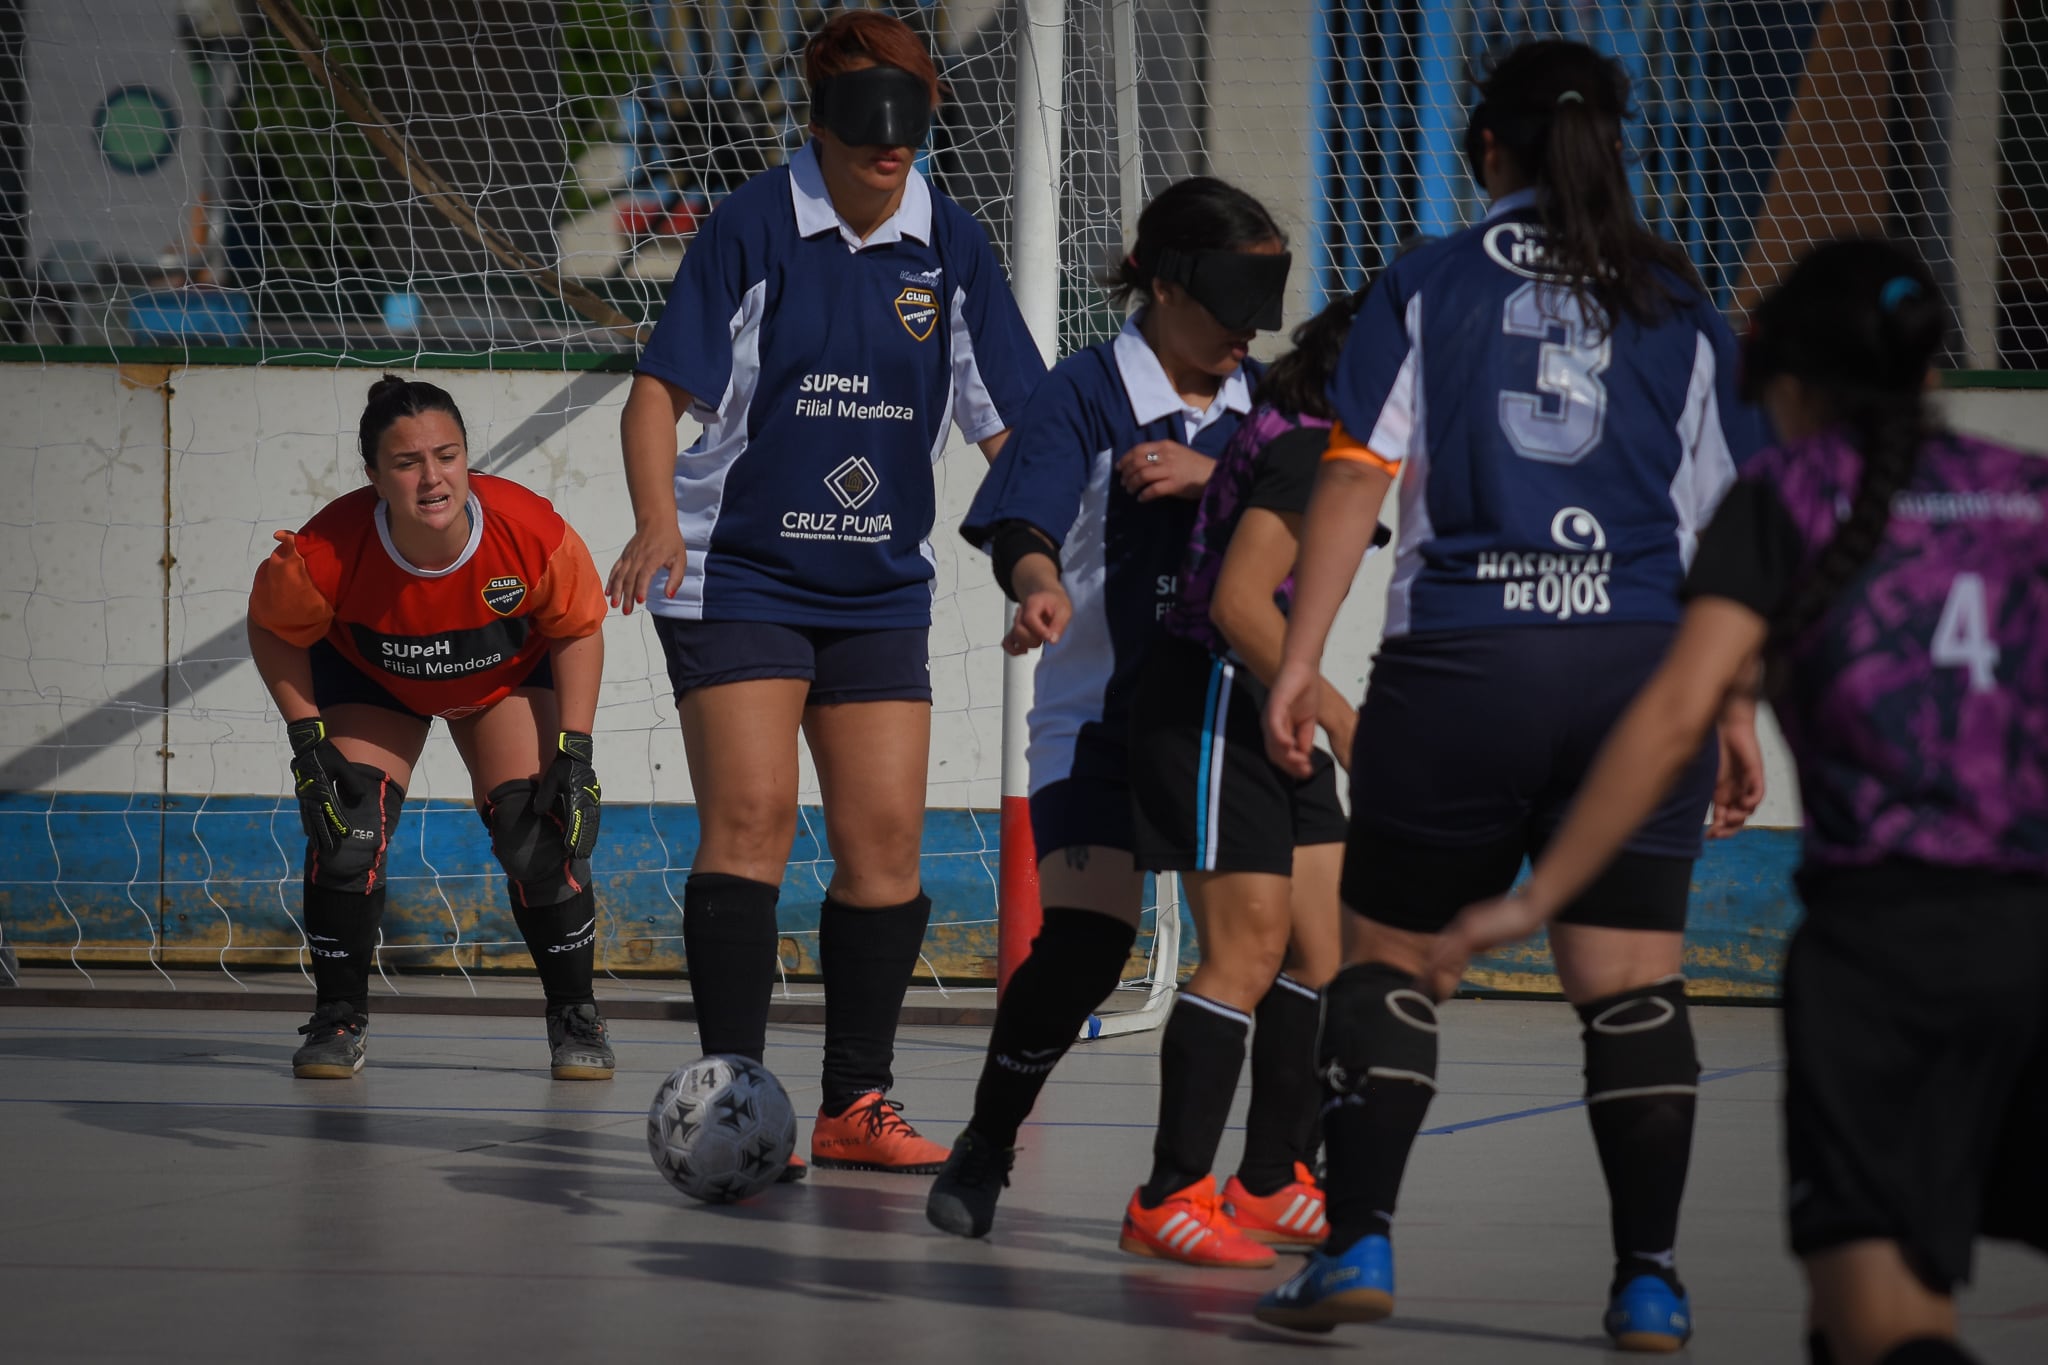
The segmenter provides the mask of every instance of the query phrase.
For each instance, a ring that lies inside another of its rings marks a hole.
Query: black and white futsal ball
[[[791,1102],[777,1079],[759,1063],[736,1055],[710,1055],[675,1071],[659,1087],[650,1108],[647,1135],[654,1164],[669,1183],[690,1197],[713,1204],[749,1198],[777,1180],[792,1154],[796,1139],[796,1120]]]

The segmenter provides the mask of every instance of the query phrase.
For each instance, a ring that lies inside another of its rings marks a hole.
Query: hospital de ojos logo
[[[904,288],[895,299],[894,306],[900,321],[914,339],[921,342],[929,339],[935,327],[938,309],[936,291],[926,287],[913,285]]]
[[[516,576],[493,577],[482,589],[481,595],[486,605],[497,615],[506,616],[515,611],[523,601],[529,589],[523,580]]]

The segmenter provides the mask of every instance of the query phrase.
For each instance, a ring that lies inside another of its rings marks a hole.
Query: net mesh
[[[630,529],[613,433],[636,328],[653,316],[697,225],[733,187],[799,146],[806,123],[797,54],[831,9],[811,4],[583,0],[21,0],[0,8],[0,443],[19,494],[0,510],[0,930],[14,947],[94,960],[278,962],[295,956],[296,815],[280,799],[285,750],[239,633],[249,573],[270,537],[355,483],[348,446],[371,363],[470,357],[443,378],[466,408],[481,465],[554,497],[606,565]],[[1136,205],[1181,175],[1215,173],[1265,200],[1297,251],[1292,318],[1359,284],[1412,234],[1446,231],[1478,214],[1461,152],[1469,70],[1489,52],[1529,34],[1583,38],[1621,58],[1637,82],[1629,154],[1645,218],[1683,246],[1732,318],[1812,239],[1861,228],[1910,238],[1945,279],[1959,319],[1953,366],[2048,368],[2048,4],[1710,3],[1430,4],[1329,0],[1071,0],[1064,8],[1059,233],[1025,247],[1058,263],[1061,352],[1110,334],[1120,317],[1094,279],[1128,245]],[[996,770],[1000,745],[999,595],[942,533],[933,657],[937,692],[928,873],[955,899],[927,957],[942,976],[985,974],[993,945]],[[634,621],[613,642],[602,714],[613,924],[604,949],[618,970],[656,970],[679,957],[677,902],[693,843],[680,741],[652,638]],[[936,51],[949,96],[922,166],[1010,252],[1015,6],[995,0],[893,5]],[[435,739],[417,787],[392,950],[472,969],[522,958],[453,752]],[[831,869],[815,809],[806,809],[790,896],[814,899]],[[954,450],[941,467],[941,527],[956,521],[979,475],[979,455]],[[798,927],[785,958],[799,972],[816,962]]]

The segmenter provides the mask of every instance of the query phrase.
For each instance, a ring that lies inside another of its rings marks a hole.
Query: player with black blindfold
[[[921,78],[897,67],[880,65],[847,71],[822,83],[813,93],[812,119],[849,147],[920,147],[929,137],[932,114],[929,90]]]
[[[1004,647],[1017,654],[1042,647],[1030,720],[1030,801],[1044,915],[1042,930],[1000,1003],[970,1123],[928,1198],[927,1215],[941,1229],[972,1237],[988,1232],[1020,1125],[1058,1059],[1117,981],[1137,931],[1143,882],[1131,802],[1129,716],[1161,699],[1140,684],[1141,660],[1159,632],[1211,473],[1248,414],[1264,367],[1247,354],[1258,330],[1279,326],[1289,262],[1283,234],[1259,201],[1220,180],[1196,177],[1168,187],[1140,215],[1136,242],[1105,280],[1118,302],[1137,303],[1119,336],[1066,358],[1039,389],[975,499],[962,532],[991,553],[998,582],[1020,606]],[[1243,1233],[1222,1209],[1206,1157],[1173,1156],[1125,1208],[1120,1246],[1136,1254],[1216,1267],[1271,1265],[1275,1254]],[[1165,1030],[1163,1054],[1242,1052],[1251,1021],[1243,1006],[1184,994]],[[1206,1112],[1203,1085],[1178,1085],[1187,1068],[1168,1066],[1163,1109]]]
[[[822,1102],[810,1154],[821,1167],[932,1173],[946,1150],[918,1135],[889,1098],[896,1024],[931,914],[920,876],[933,693],[927,661],[933,567],[921,551],[935,525],[934,452],[944,448],[948,420],[992,458],[1044,371],[981,225],[926,181],[913,162],[940,100],[937,72],[919,36],[895,17],[860,9],[831,18],[805,48],[813,140],[724,199],[691,244],[635,378],[621,425],[637,531],[610,575],[613,602],[648,605],[667,658],[703,831],[684,894],[684,936],[703,1051],[762,1058],[779,941],[777,905],[798,816],[798,735],[815,761],[835,868],[816,922],[826,1002]],[[687,412],[703,426],[700,441],[679,460],[676,425]]]

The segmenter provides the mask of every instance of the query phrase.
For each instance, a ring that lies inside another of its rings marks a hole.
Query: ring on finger
[[[1145,458],[1147,463],[1157,464],[1160,457],[1158,451],[1155,449],[1147,452]]]

